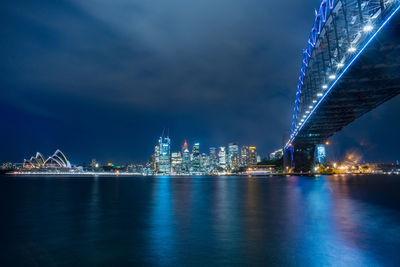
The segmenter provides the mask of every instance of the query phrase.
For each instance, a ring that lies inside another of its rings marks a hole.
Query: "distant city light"
[[[337,66],[339,68],[341,68],[345,65],[342,63],[338,63]]]
[[[348,52],[353,53],[357,50],[356,49],[355,47],[350,47],[348,50]]]
[[[365,26],[364,25],[363,31],[365,32],[369,32],[373,30],[373,26],[369,24]]]
[[[317,93],[317,96],[320,97],[324,94],[321,93]]]
[[[329,75],[329,79],[333,80],[334,79],[336,78],[336,75],[332,74],[333,75]]]
[[[322,87],[323,89],[327,89],[328,87],[328,85],[323,85]]]

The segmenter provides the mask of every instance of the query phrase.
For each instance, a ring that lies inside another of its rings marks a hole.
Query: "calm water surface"
[[[400,266],[400,176],[322,176],[318,178],[300,177],[207,177],[183,178],[157,177],[153,178],[133,177],[12,177],[0,176],[0,234],[1,241],[0,266],[134,266],[357,266]]]

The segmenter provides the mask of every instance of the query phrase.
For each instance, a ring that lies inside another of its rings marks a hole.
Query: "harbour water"
[[[274,176],[268,177],[103,177],[40,177],[0,176],[1,237],[1,266],[217,266],[400,266],[400,176],[369,176],[343,175],[341,176],[295,177]]]

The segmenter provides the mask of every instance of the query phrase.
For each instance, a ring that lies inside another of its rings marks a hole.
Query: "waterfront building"
[[[160,144],[157,144],[154,149],[153,162],[153,167],[154,171],[156,171],[157,172],[159,168],[159,164],[160,148]],[[160,143],[160,140],[159,141]]]
[[[172,171],[175,173],[181,173],[182,171],[182,156],[181,152],[174,152],[172,153],[171,154],[171,163]]]
[[[271,160],[275,160],[279,159],[283,157],[283,151],[284,150],[280,149],[275,151],[274,152],[269,154],[269,159]]]
[[[90,167],[93,169],[95,169],[99,167],[99,165],[97,161],[95,160],[97,159],[92,159],[91,162]]]
[[[208,170],[210,166],[209,156],[205,153],[201,153],[200,162],[200,171],[203,172],[208,172]]]
[[[190,153],[187,142],[186,143],[186,139],[182,148],[182,172],[184,173],[188,173],[190,172],[191,158]]]
[[[200,151],[200,142],[199,144],[198,142],[194,144],[192,150],[192,155],[191,170],[193,173],[197,173],[201,172],[200,159],[201,158]]]
[[[315,162],[318,164],[326,165],[326,149],[325,145],[321,144],[319,145],[317,145],[315,151]]]
[[[249,147],[247,146],[242,146],[241,151],[241,166],[248,166],[249,164]]]
[[[258,155],[257,154],[256,147],[254,146],[250,146],[249,149],[249,162],[248,166],[253,166],[257,165],[258,161],[257,160]]]
[[[165,174],[169,174],[171,171],[171,153],[170,149],[171,145],[171,141],[169,137],[160,137],[159,142],[159,160],[158,173]]]
[[[215,172],[217,170],[218,162],[218,156],[217,149],[214,147],[210,147],[209,150],[209,160],[210,166],[208,171],[211,172]]]
[[[32,157],[28,160],[24,159],[23,168],[32,169],[30,168],[43,169],[57,169],[61,168],[64,169],[68,169],[72,168],[71,164],[70,163],[62,152],[58,149],[57,149],[53,155],[49,157],[45,160],[45,159],[41,153],[39,152],[36,153],[36,156]]]
[[[227,160],[226,147],[221,147],[219,148],[218,159],[218,165],[219,169],[225,171],[227,168]]]
[[[229,143],[228,150],[228,165],[231,170],[234,170],[238,169],[239,165],[239,147],[237,143]]]

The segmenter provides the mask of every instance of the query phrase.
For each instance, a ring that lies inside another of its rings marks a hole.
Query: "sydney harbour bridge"
[[[284,155],[285,166],[296,171],[310,171],[314,163],[314,154],[316,146],[323,143],[331,136],[353,121],[400,93],[400,0],[323,0],[319,9],[316,13],[316,18],[309,37],[307,45],[303,52],[303,60],[297,87],[290,137],[284,147]]]

